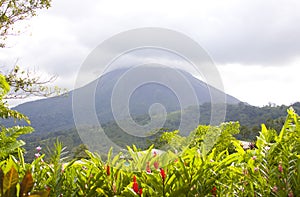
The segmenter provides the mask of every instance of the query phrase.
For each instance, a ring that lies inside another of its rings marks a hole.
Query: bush
[[[49,163],[43,161],[43,155],[39,155],[31,164],[25,164],[21,150],[17,157],[11,155],[0,163],[1,196],[23,196],[29,196],[35,194],[47,196],[157,196],[269,196],[293,196],[300,193],[300,161],[299,157],[300,149],[300,137],[299,116],[290,108],[286,121],[279,135],[275,132],[268,130],[263,124],[260,134],[257,139],[255,148],[244,150],[239,141],[231,136],[236,133],[239,126],[238,123],[224,123],[217,127],[209,126],[200,126],[188,137],[179,139],[185,145],[177,149],[182,151],[177,154],[171,151],[167,151],[161,154],[153,154],[152,146],[146,151],[140,152],[134,147],[128,147],[128,155],[121,153],[114,156],[111,150],[108,154],[108,158],[105,162],[95,153],[87,152],[89,158],[66,163],[62,160],[63,148],[61,143],[57,142],[55,146],[56,148]],[[171,136],[179,140],[177,132]],[[212,131],[219,134],[211,135]],[[184,140],[191,140],[189,144]]]

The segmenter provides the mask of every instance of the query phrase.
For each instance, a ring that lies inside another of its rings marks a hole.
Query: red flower
[[[134,192],[138,193],[139,192],[138,183],[137,182],[133,182],[133,188]]]
[[[156,169],[160,168],[159,167],[159,164],[156,160],[154,163],[155,170]]]
[[[216,196],[217,194],[217,190],[216,186],[213,186],[212,190],[211,191],[212,195]]]
[[[134,192],[140,195],[142,194],[142,188],[139,188],[138,183],[136,181],[136,176],[134,176],[133,179],[133,185],[132,190],[133,188]]]
[[[283,168],[281,164],[279,164],[278,166],[278,170],[281,174],[283,172]]]
[[[108,177],[110,174],[110,167],[111,166],[107,165],[106,170]]]
[[[160,172],[163,182],[165,181],[166,176],[165,172],[163,168],[160,168]]]
[[[151,173],[150,165],[148,161],[146,167],[146,172],[149,173]]]
[[[157,155],[156,151],[153,152],[153,157],[156,157]]]

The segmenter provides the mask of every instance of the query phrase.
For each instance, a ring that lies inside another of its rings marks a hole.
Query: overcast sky
[[[252,105],[261,106],[265,105],[269,102],[288,105],[300,100],[300,93],[299,89],[300,81],[300,1],[294,0],[267,0],[263,1],[259,0],[203,1],[147,0],[88,0],[84,1],[76,0],[54,0],[50,9],[40,11],[38,16],[26,22],[29,26],[22,35],[9,39],[9,48],[1,49],[0,58],[1,65],[8,67],[14,65],[17,59],[19,65],[33,67],[41,73],[55,74],[59,76],[55,84],[72,90],[79,68],[89,53],[103,41],[118,33],[135,28],[146,27],[159,27],[171,29],[183,33],[198,42],[208,53],[214,61],[221,75],[225,91],[237,98]]]

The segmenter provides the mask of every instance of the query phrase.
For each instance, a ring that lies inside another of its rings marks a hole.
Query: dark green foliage
[[[226,121],[238,121],[240,125],[240,132],[234,135],[238,140],[255,141],[261,129],[260,125],[266,121],[266,127],[271,130],[273,129],[278,133],[279,133],[285,121],[286,111],[289,106],[267,106],[259,108],[242,103],[238,105],[228,105],[227,108]],[[160,140],[160,135],[166,131],[173,131],[178,129],[180,118],[180,111],[169,113],[164,128],[159,128],[154,131],[149,131],[149,137],[146,139],[135,138],[129,135],[121,129],[118,126],[115,122],[110,122],[103,125],[103,128],[111,140],[125,149],[128,144],[136,144],[137,147],[144,149],[148,147],[152,144],[154,144],[158,147],[162,147],[166,143]],[[72,129],[62,130],[54,132],[35,132],[32,136],[32,133],[21,138],[28,143],[24,146],[28,150],[26,160],[31,162],[34,158],[34,148],[40,145],[52,147],[52,145],[58,137],[64,143],[70,152],[70,156],[72,157],[72,151],[76,149],[82,142],[75,128]],[[210,115],[209,111],[210,109],[210,104],[205,104],[201,106],[201,116],[200,123],[206,125],[209,123]],[[147,116],[144,115],[135,117],[135,121],[143,123],[148,120]],[[300,111],[300,103],[293,104],[295,109]],[[189,108],[187,113],[196,113],[193,108]],[[94,129],[92,127],[86,129]]]
[[[300,118],[291,107],[288,112],[284,125],[279,133],[261,124],[261,130],[252,149],[244,150],[239,141],[234,137],[239,131],[239,123],[235,122],[222,123],[218,126],[199,125],[189,136],[180,136],[179,131],[169,132],[162,132],[161,141],[164,146],[168,145],[169,150],[157,155],[152,153],[153,145],[141,153],[136,146],[128,147],[126,153],[113,154],[112,149],[108,153],[105,160],[97,154],[86,151],[88,157],[84,159],[65,162],[65,149],[61,142],[56,142],[47,162],[43,160],[44,155],[40,155],[30,164],[25,162],[21,150],[17,157],[11,155],[7,158],[0,161],[0,196],[16,196],[18,190],[24,196],[136,196],[245,196],[295,196],[299,194],[300,176]],[[81,146],[82,150],[86,148]]]
[[[21,127],[19,126],[14,126],[10,128],[5,128],[1,121],[0,126],[0,151],[1,149],[0,155],[0,159],[4,159],[8,157],[9,155],[13,155],[18,153],[18,149],[26,143],[18,138],[22,135],[31,133],[33,130],[33,128],[26,126]],[[24,120],[28,123],[30,123],[29,118],[24,115],[14,110],[9,109],[7,104],[2,100],[6,96],[10,89],[10,87],[6,80],[4,76],[0,74],[0,118],[5,119],[9,118],[13,118],[15,120]]]

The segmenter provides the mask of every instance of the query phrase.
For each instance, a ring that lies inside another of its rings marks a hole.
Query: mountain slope
[[[237,104],[239,105],[231,104],[227,105],[225,121],[239,121],[240,125],[240,133],[235,136],[239,139],[249,141],[255,141],[261,129],[260,125],[263,123],[270,129],[274,129],[278,132],[280,131],[286,118],[288,106],[283,105],[281,106],[272,106],[259,107],[251,106],[243,103]],[[176,130],[180,122],[181,111],[175,111],[168,114],[166,122],[163,129],[154,131],[158,133],[150,132],[148,138],[138,138],[129,135],[121,130],[115,122],[110,122],[103,125],[105,132],[109,139],[121,147],[126,148],[126,145],[135,144],[138,148],[145,149],[152,144],[159,143],[159,137],[162,132]],[[68,150],[72,153],[76,151],[82,142],[76,129],[74,128],[53,132],[43,133],[39,135],[31,135],[25,136],[26,145],[24,146],[27,151],[28,158],[34,159],[35,147],[40,146],[44,147],[53,145],[57,138],[64,143],[64,145],[68,147]],[[210,103],[201,105],[201,117],[200,124],[209,124],[210,118]],[[135,121],[143,124],[149,120],[149,117],[143,115],[135,117]],[[198,113],[195,108],[191,107],[182,113],[187,113],[193,117],[193,113]],[[300,111],[300,103],[295,103],[291,106],[298,112]],[[88,127],[85,129],[92,129]],[[103,151],[105,154],[107,151]],[[99,150],[101,150],[100,146]]]
[[[73,94],[84,94],[92,88],[96,87],[95,91],[95,109],[99,121],[103,124],[114,120],[111,108],[111,99],[114,88],[122,76],[128,72],[129,68],[124,69],[118,69],[107,73],[100,78],[81,88],[69,92],[68,96],[64,96],[49,98],[22,104],[14,108],[28,116],[30,118],[32,125],[36,130],[35,134],[37,135],[41,133],[57,131],[75,128],[73,117],[72,104],[72,98]],[[159,103],[164,106],[167,112],[177,111],[177,110],[181,109],[180,102],[174,92],[162,84],[153,82],[144,84],[136,88],[131,95],[129,103],[130,107],[130,114],[133,116],[139,116],[144,114],[148,114],[149,108],[153,103]],[[193,89],[194,89],[199,105],[210,102],[212,92],[218,95],[222,95],[222,92],[206,84],[185,71],[177,70],[190,84]],[[138,73],[137,77],[154,76],[158,79],[167,80],[175,87],[184,87],[181,80],[177,82],[173,75],[175,69],[163,68],[147,69],[146,67],[146,76],[143,69],[143,73]],[[232,104],[236,104],[240,102],[239,100],[229,95],[226,95],[227,103]],[[88,112],[82,111],[82,119],[86,118],[89,123]],[[189,106],[194,104],[186,102],[184,108]]]

